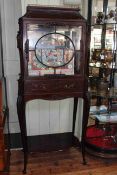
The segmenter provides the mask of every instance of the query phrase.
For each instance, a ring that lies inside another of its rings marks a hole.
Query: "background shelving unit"
[[[102,0],[103,5],[103,9],[100,10],[94,15],[92,8],[93,1],[89,0],[89,12],[88,17],[90,37],[90,47],[89,51],[90,55],[89,64],[89,85],[90,101],[89,124],[87,128],[86,143],[87,151],[95,155],[107,158],[110,157],[117,157],[117,88],[116,84],[117,80],[116,77],[117,73],[117,16],[117,12],[115,7],[111,9],[108,5],[110,1]],[[116,1],[115,4],[116,6]]]

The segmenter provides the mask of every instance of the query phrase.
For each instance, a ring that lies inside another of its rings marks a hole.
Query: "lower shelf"
[[[98,156],[105,157],[105,158],[112,157],[117,157],[117,124],[102,124],[100,125],[94,125],[90,126],[87,128],[86,139],[86,147],[87,151]]]

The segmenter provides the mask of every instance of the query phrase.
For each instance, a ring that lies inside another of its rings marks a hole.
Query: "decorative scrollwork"
[[[20,50],[21,46],[21,33],[22,32],[18,31],[17,38],[17,48],[19,48]]]
[[[74,84],[73,83],[71,84],[67,84],[63,87],[66,89],[69,89],[74,88]]]
[[[41,85],[36,84],[32,84],[32,91],[34,91],[38,89],[47,90],[47,86],[44,84],[39,84]]]
[[[25,56],[27,61],[29,61],[29,39],[27,39],[25,43]]]

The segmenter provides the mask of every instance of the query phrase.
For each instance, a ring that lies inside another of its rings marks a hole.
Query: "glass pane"
[[[38,40],[35,46],[35,52],[37,60],[43,64],[44,65],[48,67],[52,67],[54,68],[63,66],[67,64],[72,60],[74,55],[75,47],[71,39],[65,35],[58,33],[50,33],[46,35],[45,35]]]
[[[56,28],[56,32],[61,33],[68,36],[73,42],[75,46],[76,51],[77,50],[80,50],[80,44],[81,38],[82,34],[81,36],[82,28],[81,26],[76,27],[72,26],[60,26]]]
[[[27,27],[27,37],[29,40],[29,50],[36,48],[35,47],[35,45],[39,38],[40,38],[44,35],[55,31],[54,27],[50,26],[52,27],[46,26],[35,24],[28,24]]]
[[[75,71],[76,73],[80,72],[80,64],[81,58],[80,50],[81,46],[82,28],[81,26],[76,27],[72,26],[44,26],[36,24],[28,24],[27,27],[27,39],[29,39],[29,55],[28,70],[28,74],[31,76],[35,76],[49,74],[58,74],[73,75]],[[75,64],[76,66],[73,65]]]

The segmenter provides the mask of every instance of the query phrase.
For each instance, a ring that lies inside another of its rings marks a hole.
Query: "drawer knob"
[[[66,84],[65,87],[66,89],[70,89],[74,87],[74,84]]]
[[[39,84],[32,84],[32,90],[34,91],[39,89],[46,90],[47,88],[45,84],[37,85]]]

